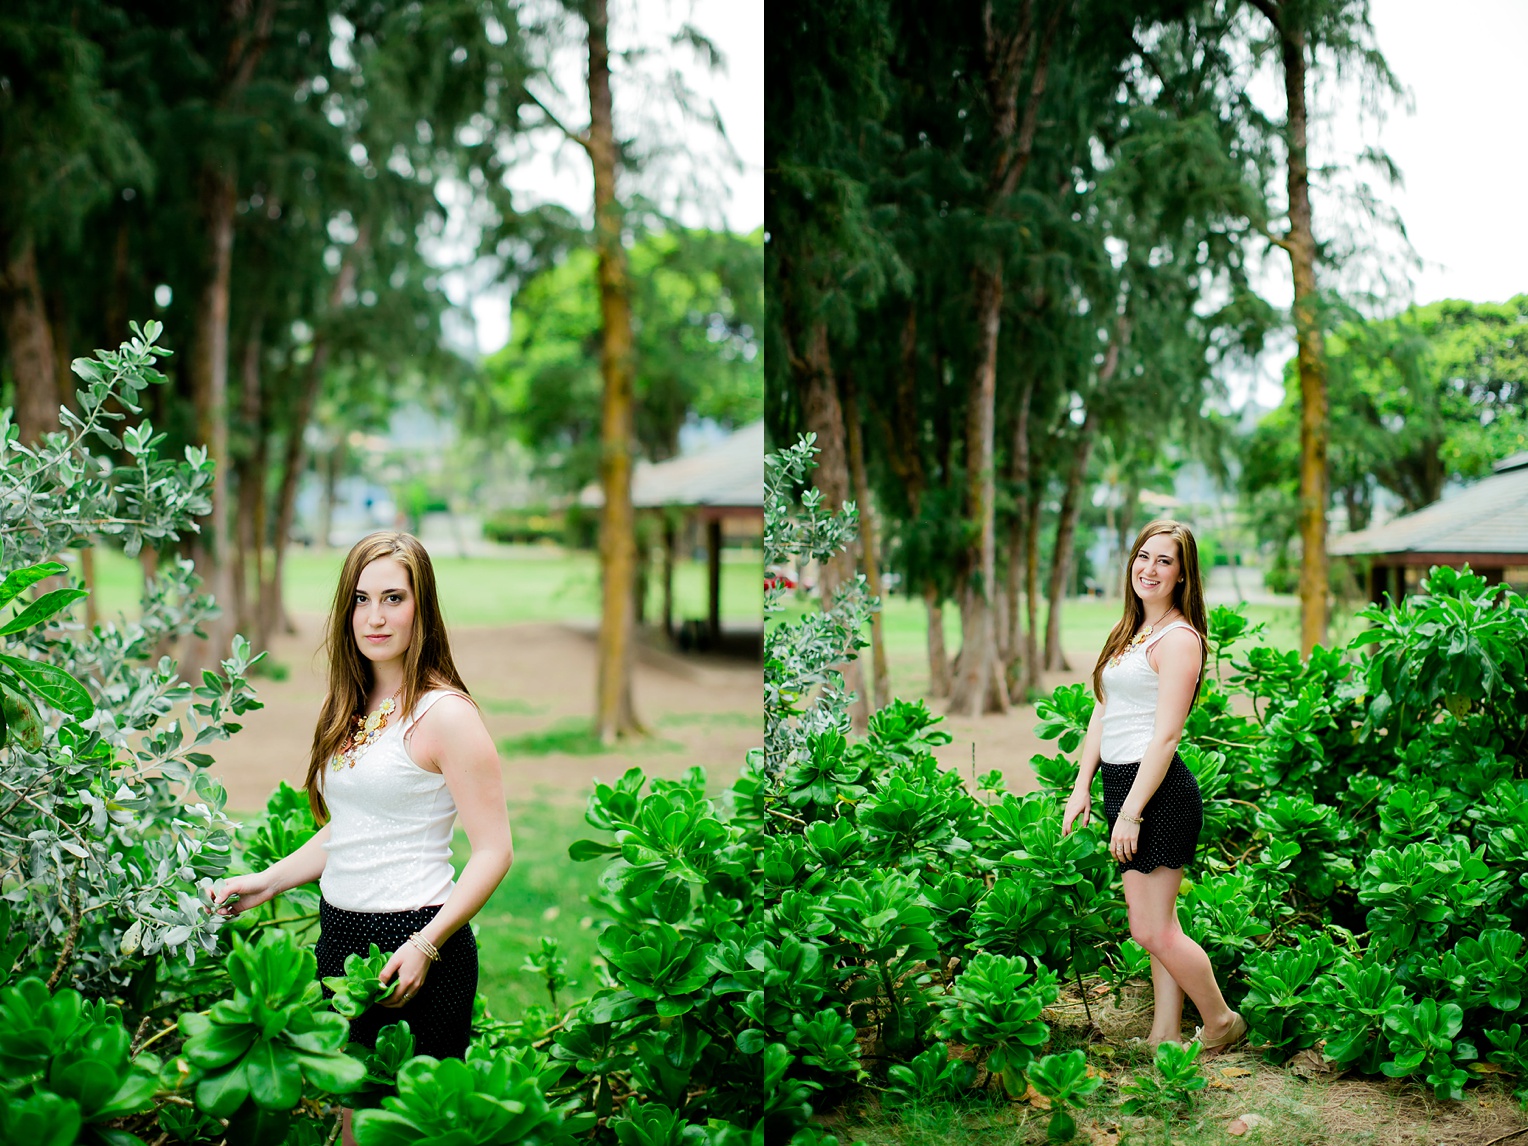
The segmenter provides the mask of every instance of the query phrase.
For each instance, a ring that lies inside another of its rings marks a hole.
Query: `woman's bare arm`
[[[326,845],[330,835],[330,827],[326,824],[305,843],[288,856],[260,872],[223,881],[213,895],[220,914],[231,916],[259,905],[290,889],[318,880],[325,869],[327,857]],[[236,904],[228,904],[229,897],[238,895]]]
[[[1185,721],[1192,704],[1201,666],[1199,638],[1190,629],[1178,628],[1164,635],[1150,651],[1155,657],[1155,665],[1158,675],[1158,697],[1153,735],[1131,788],[1121,807],[1121,815],[1137,819],[1165,777],[1182,735]]]
[[[513,848],[498,753],[475,705],[464,697],[448,696],[436,702],[418,724],[410,741],[413,758],[422,766],[443,773],[471,847],[469,858],[441,909],[418,934],[439,949],[484,906],[513,863]],[[396,988],[380,1005],[399,1007],[418,990],[427,972],[426,957],[416,945],[406,942],[397,949],[379,977],[385,984],[397,974]]]
[[[449,696],[438,701],[430,711],[438,715],[428,728],[421,728],[415,740],[421,763],[438,767],[445,778],[471,849],[469,859],[441,910],[421,932],[439,948],[483,907],[513,863],[513,845],[498,753],[476,707],[464,698]]]

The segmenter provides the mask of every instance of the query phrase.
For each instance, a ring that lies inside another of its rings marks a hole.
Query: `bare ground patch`
[[[637,659],[633,689],[636,710],[654,736],[595,756],[561,753],[503,758],[506,792],[512,802],[583,802],[595,780],[613,781],[634,764],[653,776],[678,777],[695,763],[704,766],[713,789],[735,778],[749,749],[762,743],[762,669],[756,662],[684,657],[644,647]],[[592,633],[556,623],[537,623],[490,628],[462,628],[452,632],[452,652],[461,674],[483,709],[485,723],[497,742],[525,737],[592,713],[596,652]],[[259,679],[254,683],[264,708],[246,714],[241,733],[211,749],[217,762],[212,772],[227,786],[231,810],[258,810],[281,780],[299,786],[306,773],[312,734],[325,689],[325,665],[319,650],[323,617],[303,614],[296,619],[299,632],[278,638],[270,658],[287,670],[285,680]]]

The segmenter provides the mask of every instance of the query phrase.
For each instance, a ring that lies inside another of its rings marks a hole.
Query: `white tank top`
[[[1147,653],[1166,633],[1184,626],[1197,633],[1187,621],[1178,620],[1153,633],[1144,642],[1125,654],[1118,664],[1105,664],[1101,676],[1105,700],[1100,755],[1102,761],[1115,764],[1135,763],[1142,760],[1154,734],[1159,680],[1157,672],[1150,665]]]
[[[448,690],[433,690],[420,697],[410,717],[389,724],[352,766],[324,767],[322,792],[331,814],[327,861],[319,884],[324,899],[338,909],[359,912],[399,912],[443,903],[454,886],[454,870],[450,861],[450,845],[457,809],[443,775],[420,768],[408,754],[404,735],[441,697],[461,694]]]

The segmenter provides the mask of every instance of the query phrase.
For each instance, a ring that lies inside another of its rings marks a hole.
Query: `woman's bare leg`
[[[352,1121],[353,1112],[351,1108],[342,1108],[342,1146],[358,1146],[357,1141],[354,1136]]]
[[[1201,947],[1181,930],[1176,916],[1176,900],[1182,880],[1182,870],[1159,867],[1150,873],[1124,871],[1123,879],[1132,937],[1158,960],[1181,989],[1196,1005],[1204,1024],[1204,1035],[1209,1042],[1217,1040],[1232,1030],[1233,1014],[1224,999],[1207,956]]]
[[[1180,1041],[1182,1037],[1182,1013],[1185,996],[1183,991],[1161,960],[1152,955],[1151,962],[1154,1001],[1153,1022],[1148,1041],[1154,1045],[1166,1041]]]

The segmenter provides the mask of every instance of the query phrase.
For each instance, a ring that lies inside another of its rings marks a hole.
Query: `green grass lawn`
[[[516,803],[509,808],[516,856],[510,873],[474,920],[480,949],[480,986],[495,1017],[514,1020],[531,1004],[550,1005],[543,979],[518,970],[527,956],[538,952],[543,935],[557,939],[574,983],[558,996],[560,1007],[597,989],[592,960],[596,955],[600,915],[587,898],[598,891],[599,861],[577,863],[568,858],[567,845],[580,838],[609,838],[584,822],[582,804]],[[454,844],[458,869],[468,853],[465,837],[459,830]]]
[[[929,682],[927,663],[927,613],[923,600],[891,595],[884,600],[881,613],[893,694],[913,697],[927,693]],[[1080,657],[1092,658],[1122,614],[1122,601],[1085,598],[1067,599],[1061,611],[1061,643],[1071,655],[1074,670],[1087,673],[1093,662],[1081,663]],[[1299,646],[1299,617],[1297,605],[1244,605],[1244,611],[1253,623],[1267,625],[1261,639],[1276,648],[1291,649]],[[1338,605],[1330,622],[1328,647],[1341,647],[1360,631],[1363,625],[1354,618],[1358,604]],[[953,656],[961,646],[959,606],[947,602],[943,611],[946,651]],[[788,619],[798,619],[811,605],[797,598],[782,616]],[[1041,604],[1039,644],[1043,647],[1046,612]]]
[[[598,565],[595,553],[519,546],[510,557],[433,557],[444,614],[449,625],[478,627],[540,621],[574,621],[598,617]],[[295,613],[325,613],[330,608],[345,550],[310,550],[292,547],[285,562],[287,605]],[[723,553],[721,611],[724,622],[757,623],[762,614],[762,555],[757,551],[727,551]],[[112,549],[97,549],[96,595],[101,617],[137,616],[141,573],[138,564]],[[682,561],[676,564],[674,580],[674,620],[706,616],[707,572],[704,562]],[[649,584],[648,617],[655,620],[661,613],[661,584],[655,575]]]

